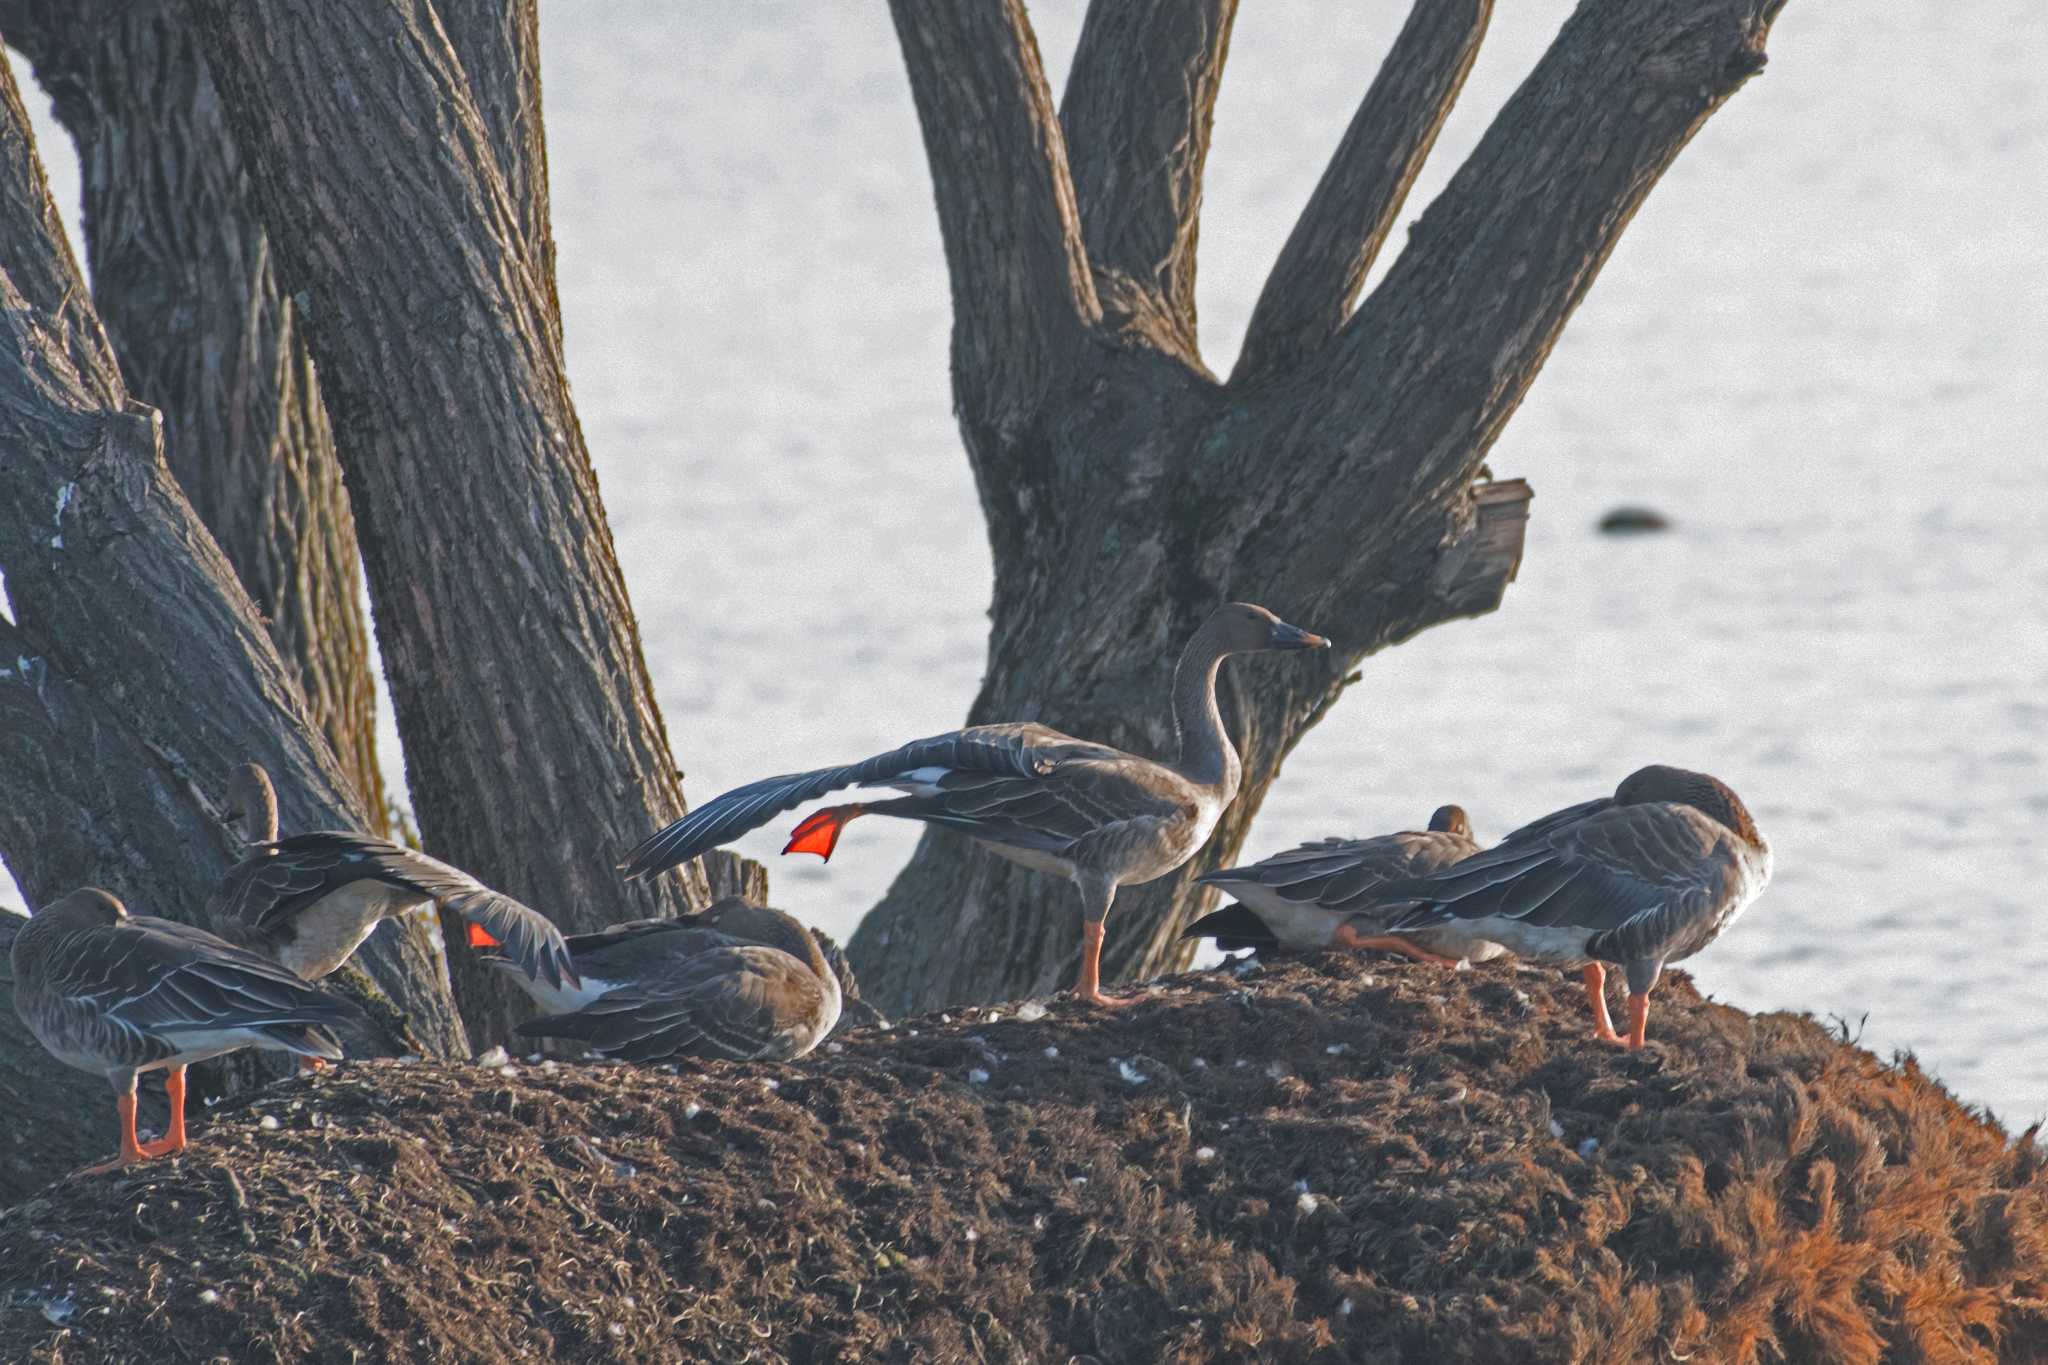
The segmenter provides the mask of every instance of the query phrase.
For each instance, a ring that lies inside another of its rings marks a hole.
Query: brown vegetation
[[[1193,1360],[1223,1359],[1992,1361],[2048,1358],[2048,1176],[2031,1132],[2015,1142],[1905,1062],[1887,1065],[1804,1016],[1748,1014],[1701,1000],[1682,974],[1666,979],[1649,1049],[1632,1055],[1592,1045],[1577,988],[1555,972],[1504,964],[1461,973],[1325,957],[1237,976],[1227,971],[1174,978],[1154,1002],[1112,1019],[1059,1002],[1030,1022],[1008,1005],[855,1033],[799,1064],[669,1070],[560,1063],[499,1070],[376,1061],[256,1092],[199,1121],[189,1154],[121,1176],[60,1184],[0,1217],[0,1359],[318,1359]]]

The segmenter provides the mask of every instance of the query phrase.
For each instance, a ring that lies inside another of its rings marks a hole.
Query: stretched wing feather
[[[1035,723],[977,727],[920,740],[855,764],[769,778],[726,792],[648,838],[630,852],[619,867],[629,879],[655,874],[727,843],[779,815],[834,791],[857,786],[905,786],[913,796],[879,804],[890,813],[976,832],[983,828],[1003,831],[979,836],[1034,849],[1062,847],[1101,824],[1106,810],[1108,776],[1133,760],[1115,749],[1075,739]],[[1097,782],[1083,782],[1092,765]]]
[[[412,849],[372,836],[338,831],[323,831],[297,835],[260,846],[266,850],[229,869],[208,905],[215,922],[237,922],[268,929],[314,908],[326,897],[357,881],[375,881],[417,895],[421,903],[434,902],[482,929],[501,946],[502,953],[532,979],[544,979],[554,986],[577,981],[568,946],[550,920],[453,866]]]

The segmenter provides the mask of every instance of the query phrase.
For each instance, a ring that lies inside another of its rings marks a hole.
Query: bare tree
[[[354,530],[325,408],[289,302],[279,290],[264,230],[246,205],[240,166],[193,30],[166,6],[113,0],[0,0],[0,33],[27,56],[77,147],[83,182],[83,230],[95,307],[106,327],[128,391],[162,412],[171,470],[267,621],[278,650],[295,665],[310,711],[354,784],[372,831],[384,832],[386,801],[374,741],[374,692]]]
[[[1176,876],[1120,896],[1103,962],[1109,975],[1145,975],[1186,962],[1175,930],[1204,899],[1191,877],[1234,856],[1285,756],[1350,683],[1362,658],[1434,624],[1493,610],[1519,563],[1528,486],[1485,479],[1480,465],[1637,207],[1703,121],[1763,64],[1765,36],[1784,0],[1584,0],[1362,306],[1351,306],[1469,69],[1490,13],[1490,0],[1418,0],[1273,270],[1231,379],[1217,381],[1198,355],[1192,286],[1203,160],[1234,2],[1093,4],[1057,117],[1021,0],[891,0],[932,174],[954,298],[952,377],[958,419],[989,527],[995,577],[989,664],[970,721],[1032,719],[1146,753],[1171,751],[1164,697],[1177,647],[1219,599],[1250,598],[1337,640],[1327,667],[1241,663],[1225,673],[1225,716],[1245,758],[1244,788],[1206,848]],[[849,945],[865,989],[888,1010],[1044,990],[1071,974],[1076,907],[1063,885],[980,853],[960,837],[934,830]]]
[[[144,911],[190,920],[237,850],[220,821],[223,784],[235,764],[253,756],[274,773],[287,818],[302,825],[359,825],[367,814],[232,570],[168,471],[157,413],[131,399],[62,232],[10,70],[0,67],[0,452],[0,559],[13,619],[0,616],[0,843],[25,894],[38,905],[80,884],[103,885]],[[423,933],[386,931],[364,950],[357,988],[372,1008],[371,1033],[351,1040],[355,1049],[459,1055],[467,1048],[439,966]],[[0,982],[0,1099],[37,1117],[36,1162],[59,1162],[104,1144],[105,1089],[94,1097],[23,1032]],[[13,1163],[0,1181],[50,1169]]]
[[[615,874],[617,855],[683,810],[681,792],[565,374],[547,218],[532,0],[336,5],[319,0],[190,0],[185,9],[197,27],[286,290],[304,303],[306,342],[318,365],[353,501],[386,672],[405,745],[409,783],[425,846],[577,929],[703,903],[739,866],[730,856],[654,887],[627,888]],[[451,967],[471,1034],[479,1044],[504,1038],[526,1006],[454,946]]]

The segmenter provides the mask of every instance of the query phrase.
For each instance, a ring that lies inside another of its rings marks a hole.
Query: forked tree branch
[[[1003,425],[1034,409],[1072,361],[1086,332],[1100,321],[1101,309],[1091,278],[1062,136],[1022,0],[891,0],[891,7],[922,128],[949,269],[954,313],[952,360],[956,399],[968,420]]]
[[[1087,250],[1106,312],[1154,315],[1168,320],[1175,350],[1196,362],[1196,251],[1203,173],[1237,0],[1095,0],[1089,8],[1059,112]],[[1143,297],[1136,309],[1124,298],[1128,291]]]
[[[1336,338],[1306,365],[1301,382],[1272,397],[1293,412],[1295,456],[1278,464],[1261,499],[1299,514],[1285,524],[1271,518],[1258,536],[1283,536],[1296,547],[1288,577],[1305,592],[1354,598],[1361,566],[1375,563],[1355,542],[1360,509],[1388,506],[1443,507],[1458,496],[1536,377],[1558,335],[1652,186],[1713,111],[1764,64],[1764,41],[1783,0],[1585,0],[1446,189],[1429,208],[1387,276]],[[1396,530],[1400,536],[1435,536],[1430,514]]]
[[[1342,326],[1472,67],[1487,27],[1493,0],[1417,0],[1274,266],[1256,304],[1231,380],[1239,383],[1293,364],[1324,345]]]

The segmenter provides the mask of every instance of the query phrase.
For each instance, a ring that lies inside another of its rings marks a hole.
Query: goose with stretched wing
[[[1073,881],[1082,896],[1083,942],[1075,996],[1101,1007],[1129,1003],[1101,994],[1099,965],[1104,921],[1119,887],[1153,880],[1183,865],[1201,846],[1239,789],[1241,766],[1218,712],[1214,685],[1222,660],[1235,653],[1328,648],[1329,641],[1281,621],[1261,606],[1231,602],[1215,611],[1185,647],[1176,669],[1171,708],[1180,743],[1177,760],[1166,764],[1029,723],[986,725],[918,741],[859,763],[766,779],[724,794],[647,839],[621,863],[628,878],[658,873],[732,840],[787,811],[845,787],[894,788],[904,796],[819,809],[800,823],[784,852],[811,852],[829,858],[846,823],[863,814],[889,815],[960,830],[1008,860]]]

